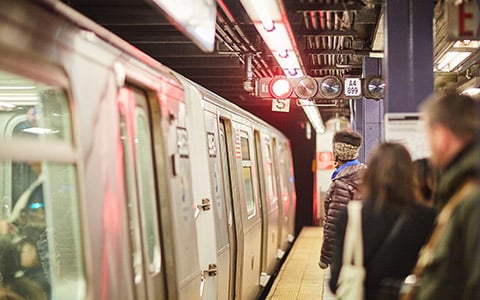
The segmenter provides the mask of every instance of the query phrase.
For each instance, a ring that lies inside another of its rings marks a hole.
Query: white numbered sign
[[[350,97],[356,97],[361,96],[362,92],[361,87],[361,82],[360,78],[345,78],[344,86],[344,90],[345,96]]]

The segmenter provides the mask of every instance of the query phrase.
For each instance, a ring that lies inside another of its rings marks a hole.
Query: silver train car
[[[0,299],[82,299],[255,299],[260,295],[294,240],[295,208],[296,199],[290,141],[280,132],[258,118],[176,73],[62,3],[55,1],[0,0],[0,275]]]

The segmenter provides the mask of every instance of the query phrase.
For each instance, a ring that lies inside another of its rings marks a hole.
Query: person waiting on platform
[[[419,284],[416,299],[480,299],[480,227],[478,222],[480,213],[480,102],[469,96],[461,95],[451,92],[433,94],[421,104],[420,109],[425,120],[427,136],[430,146],[432,164],[441,171],[434,199],[435,206],[441,209],[432,237],[422,251],[415,268],[414,274]],[[413,296],[409,294],[407,298]]]
[[[359,186],[360,176],[359,171],[366,169],[365,164],[360,163],[358,159],[360,149],[362,141],[361,135],[356,132],[350,131],[339,131],[334,134],[333,141],[333,151],[335,170],[331,177],[332,181],[326,193],[325,200],[325,216],[323,241],[320,258],[320,265],[324,270],[331,264],[334,252],[334,241],[335,237],[334,232],[334,227],[338,216],[341,211],[345,209],[349,201],[354,200],[360,200]]]
[[[326,193],[325,202],[325,211],[323,241],[321,251],[319,264],[322,269],[326,269],[324,276],[324,299],[329,298],[328,289],[328,283],[330,271],[328,268],[332,261],[335,250],[335,232],[334,228],[337,218],[341,211],[346,209],[348,202],[352,200],[360,200],[359,185],[361,171],[366,169],[366,165],[362,163],[358,160],[359,152],[362,141],[361,135],[353,131],[337,131],[333,137],[333,151],[335,170],[331,177],[332,181]]]
[[[432,206],[434,205],[433,200],[436,184],[438,176],[438,172],[435,167],[433,167],[430,159],[426,157],[414,160],[414,172],[415,182],[418,188],[418,192],[427,205]]]
[[[364,198],[362,208],[362,226],[364,265],[366,271],[365,286],[365,299],[373,300],[378,299],[398,299],[398,292],[404,278],[409,274],[414,266],[421,248],[427,241],[433,229],[436,212],[434,208],[428,206],[418,198],[414,181],[414,167],[410,154],[403,145],[395,143],[382,143],[375,149],[369,160],[367,169],[361,183],[361,191]],[[345,211],[339,216],[336,228],[336,247],[337,251],[332,265],[330,287],[332,291],[336,291],[339,274],[342,265],[344,236],[348,217]]]

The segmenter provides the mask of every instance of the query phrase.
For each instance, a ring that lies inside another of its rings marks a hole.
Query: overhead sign
[[[452,40],[476,40],[480,39],[480,0],[473,0],[467,2],[463,1],[462,3],[457,5],[450,1],[446,4],[447,22],[447,31],[448,37]]]
[[[187,36],[201,49],[206,52],[213,52],[215,39],[216,13],[216,0],[150,0],[150,2],[161,9],[168,17],[174,21],[171,23]]]
[[[272,99],[272,111],[283,112],[289,112],[290,104],[290,99]]]
[[[385,113],[385,140],[388,142],[394,142],[402,144],[408,149],[413,159],[417,159],[431,156],[425,129],[424,121],[420,117],[420,113]]]
[[[361,79],[359,78],[345,78],[344,85],[344,90],[345,96],[350,97],[358,97],[362,95]]]

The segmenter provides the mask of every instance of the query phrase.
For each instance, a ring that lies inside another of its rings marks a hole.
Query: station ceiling
[[[246,56],[252,56],[252,69],[254,80],[263,77],[269,77],[284,74],[282,70],[258,33],[239,0],[216,0],[217,15],[216,19],[214,52],[204,52],[192,40],[185,36],[159,8],[152,4],[156,0],[62,0],[63,2],[138,48],[154,59],[260,117],[283,131],[291,138],[300,127],[304,129],[307,119],[302,109],[292,100],[289,113],[272,112],[272,101],[259,98],[244,88],[244,83],[247,79]],[[384,0],[270,0],[280,2],[285,9],[306,74],[315,77],[331,75],[341,76],[362,75],[362,58],[366,56],[381,56],[383,52],[383,10]],[[480,79],[480,50],[477,46],[473,55],[456,69],[449,72],[434,71],[435,83],[436,88],[453,84],[459,85],[464,78]],[[454,44],[446,38],[446,29],[444,3],[454,0],[434,1],[434,64],[438,64],[440,57]],[[322,106],[318,107],[324,122],[335,117],[350,117],[350,108],[348,100],[321,100]]]
[[[302,109],[292,101],[289,113],[271,112],[272,100],[262,100],[244,89],[244,82],[247,76],[245,64],[247,55],[253,54],[252,68],[254,79],[284,74],[270,51],[263,42],[239,0],[217,0],[217,14],[214,52],[208,53],[202,51],[198,46],[175,27],[165,16],[163,12],[146,0],[64,0],[63,2],[138,48],[156,60],[262,118],[286,132],[289,128],[303,126],[307,120]],[[381,51],[374,41],[381,13],[381,0],[282,0],[299,50],[306,74],[315,77],[330,75],[361,75],[362,57],[372,52]],[[342,100],[333,105],[327,105],[319,108],[322,118],[324,122],[333,117],[349,117],[350,111],[348,100]]]

